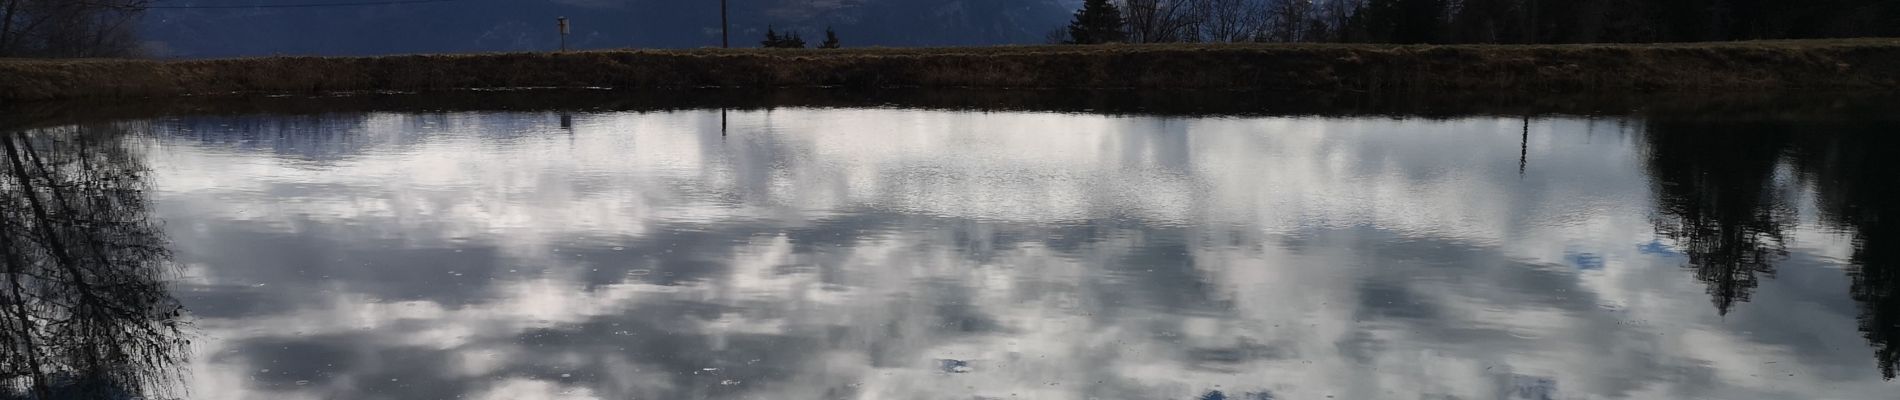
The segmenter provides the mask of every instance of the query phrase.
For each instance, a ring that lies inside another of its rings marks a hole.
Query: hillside
[[[153,9],[146,14],[142,26],[148,52],[157,57],[194,58],[272,55],[380,55],[412,53],[529,51],[552,50],[559,44],[554,20],[568,16],[574,25],[568,44],[574,49],[693,48],[719,45],[719,13],[716,0],[672,1],[642,0],[458,0],[438,3],[319,8]],[[955,46],[1041,43],[1045,34],[1067,22],[1072,0],[730,0],[733,47],[756,47],[767,27],[818,37],[826,27],[833,27],[849,46]],[[321,2],[284,0],[182,0],[164,2],[169,6],[232,6]]]

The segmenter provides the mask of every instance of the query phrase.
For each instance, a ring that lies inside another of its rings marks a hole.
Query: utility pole
[[[570,31],[568,19],[564,17],[558,17],[557,21],[559,29],[560,39],[560,52],[567,52],[566,38]]]
[[[721,14],[722,34],[722,48],[729,48],[729,26],[727,14],[727,0],[720,0],[721,9],[720,10]]]

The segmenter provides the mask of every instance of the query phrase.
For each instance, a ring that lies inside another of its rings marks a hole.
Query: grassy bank
[[[1750,92],[1712,96],[1702,93],[1589,94],[1367,93],[1290,93],[1218,90],[1173,90],[1167,91],[1041,89],[1029,90],[961,89],[877,89],[873,90],[778,88],[774,89],[597,90],[563,89],[441,91],[422,94],[371,93],[297,96],[257,95],[195,96],[152,101],[130,101],[107,99],[38,101],[0,104],[0,131],[58,126],[185,117],[270,115],[297,118],[335,114],[385,112],[410,113],[499,112],[582,114],[716,109],[769,110],[784,108],[884,108],[987,112],[1053,112],[1143,116],[1326,117],[1449,118],[1478,116],[1610,118],[1661,116],[1675,119],[1696,118],[1725,121],[1900,121],[1891,108],[1900,102],[1900,92],[1865,91],[1776,93]]]
[[[349,57],[283,57],[182,61],[99,60],[0,60],[0,101],[158,97],[239,92],[298,93],[387,90],[400,91],[518,87],[612,87],[616,88],[777,87],[841,86],[867,88],[913,87],[1211,89],[1374,92],[1487,91],[1536,92],[1575,91],[1682,91],[1828,89],[1900,89],[1900,38],[1642,45],[1437,46],[1349,45],[1338,44],[1047,46],[963,48],[807,50],[719,49]]]

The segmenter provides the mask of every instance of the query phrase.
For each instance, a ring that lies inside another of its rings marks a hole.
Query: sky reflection
[[[1869,337],[1894,319],[1868,321],[1862,310],[1893,292],[1864,279],[1876,230],[1850,206],[1876,194],[1826,189],[1835,161],[1776,157],[1795,144],[1776,142],[1701,158],[1676,157],[1709,149],[1670,131],[1726,130],[1629,119],[1174,118],[1041,113],[792,108],[732,112],[723,136],[719,111],[575,114],[565,129],[559,113],[350,114],[315,117],[197,117],[154,121],[145,147],[153,188],[150,199],[184,275],[173,289],[199,330],[185,387],[201,398],[707,398],[1108,399],[1273,398],[1873,398],[1892,387],[1872,361]],[[1746,286],[1746,296],[1726,296],[1719,285]],[[1731,199],[1773,201],[1773,207],[1733,205]],[[1772,227],[1771,257],[1755,255]],[[1746,253],[1755,264],[1710,257]]]

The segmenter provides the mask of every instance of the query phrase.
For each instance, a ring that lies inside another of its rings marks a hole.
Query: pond
[[[1332,114],[1278,115],[1110,110],[979,109],[865,104],[846,106],[542,110],[369,108],[315,113],[176,113],[19,129],[7,135],[0,183],[8,280],[0,295],[6,369],[14,396],[325,399],[1232,399],[1880,398],[1891,395],[1900,349],[1900,187],[1900,122],[1888,116],[1748,113]]]

